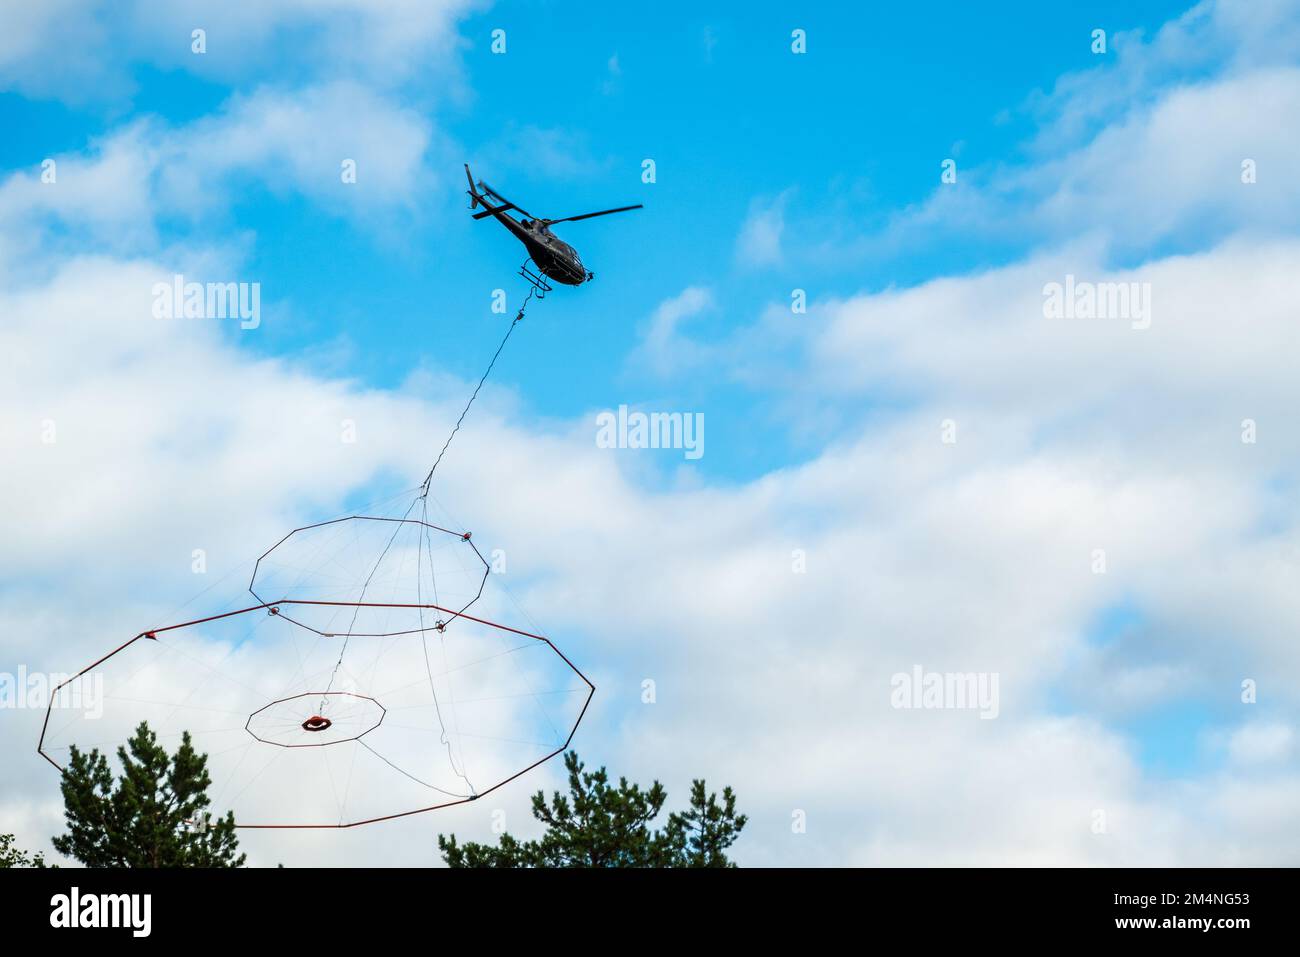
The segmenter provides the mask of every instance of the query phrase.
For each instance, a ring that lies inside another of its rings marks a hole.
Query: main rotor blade
[[[473,214],[472,218],[476,220],[482,219],[496,214],[506,212],[516,208],[508,202],[506,202],[499,206],[493,207],[485,201],[479,200],[486,207],[484,211]]]
[[[560,219],[549,219],[545,221],[549,224],[577,221],[604,215],[636,209],[644,207],[642,203],[633,205],[573,216]]]
[[[532,215],[489,186],[486,182],[479,180],[478,185],[479,189],[506,204],[519,212],[529,219],[536,219]]]

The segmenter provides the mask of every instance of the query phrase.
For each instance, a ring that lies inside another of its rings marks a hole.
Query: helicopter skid
[[[530,260],[526,260],[520,269],[519,274],[530,282],[536,291],[538,300],[544,298],[545,294],[552,291],[553,288],[539,270],[536,273],[528,268]]]

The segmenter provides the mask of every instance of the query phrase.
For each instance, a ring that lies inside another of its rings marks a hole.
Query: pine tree
[[[716,793],[707,794],[704,779],[695,779],[692,784],[691,805],[687,812],[670,814],[667,830],[668,837],[677,866],[696,867],[732,867],[737,866],[726,857],[725,851],[737,838],[747,821],[747,817],[735,813],[735,797],[730,786],[723,789],[723,805],[718,805]]]
[[[725,855],[747,822],[745,816],[735,814],[735,798],[730,788],[723,789],[723,804],[718,806],[716,794],[707,794],[703,779],[693,782],[690,810],[670,814],[664,829],[652,829],[652,822],[660,815],[668,795],[657,780],[646,791],[622,778],[611,787],[605,767],[588,773],[575,752],[565,754],[570,794],[554,793],[549,803],[542,791],[532,798],[532,815],[547,827],[539,840],[522,842],[506,833],[495,846],[476,843],[458,844],[454,835],[438,837],[439,849],[449,867],[668,867],[735,866]]]
[[[206,793],[211,781],[206,769],[206,756],[196,752],[187,731],[174,757],[157,743],[156,736],[142,721],[129,742],[117,752],[122,771],[115,786],[106,758],[96,748],[85,754],[74,746],[61,782],[68,833],[53,839],[54,848],[90,867],[240,867],[246,856],[237,853],[233,814],[214,820],[207,810],[211,802]]]

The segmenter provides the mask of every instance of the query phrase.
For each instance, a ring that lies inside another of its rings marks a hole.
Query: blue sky
[[[1255,819],[1300,790],[1293,735],[1295,656],[1288,647],[1295,484],[1285,302],[1300,193],[1292,183],[1295,3],[1145,3],[871,6],[747,4],[743,13],[691,4],[448,3],[295,15],[243,5],[131,3],[120,16],[71,0],[65,35],[34,15],[0,51],[0,265],[18,368],[6,409],[13,454],[11,541],[35,543],[28,565],[6,585],[13,634],[46,615],[34,597],[67,587],[123,625],[194,595],[187,556],[199,541],[233,569],[289,528],[416,483],[510,320],[490,310],[495,288],[520,301],[522,249],[498,224],[469,218],[460,163],[535,214],[556,217],[635,202],[644,210],[560,227],[597,279],[531,304],[451,453],[438,501],[515,556],[511,591],[592,670],[602,691],[585,746],[611,765],[679,782],[706,770],[751,788],[757,821],[750,860],[767,863],[1026,862],[1290,861],[1300,847],[1269,840],[1290,818]],[[146,277],[172,273],[262,284],[261,327],[140,325],[131,305]],[[890,674],[916,665],[1002,675],[1003,715],[989,725],[878,711]],[[1052,326],[1041,316],[1041,287],[1066,275],[1148,283],[1158,317],[1146,335],[1125,323]],[[621,406],[704,414],[707,454],[689,462],[678,449],[614,455],[593,447],[594,414]],[[12,779],[10,815],[37,831],[52,814],[37,775]],[[62,424],[60,472],[24,436],[49,415]],[[790,808],[809,806],[835,825],[792,845],[785,830]],[[1240,681],[1264,675],[1282,683],[1243,714]],[[1095,807],[1112,808],[1118,834],[1105,846],[1086,831]],[[76,648],[96,646],[73,612],[50,627]],[[334,419],[356,417],[366,439],[355,449],[337,449]],[[51,669],[50,644],[23,638],[12,654]],[[665,704],[647,711],[638,697],[645,676],[658,676]],[[58,190],[35,183],[44,158],[59,158]],[[75,63],[47,66],[59,41],[84,51]],[[105,477],[95,488],[62,485],[67,469]],[[358,156],[358,184],[339,183],[340,158]],[[191,26],[207,28],[208,53],[189,53]],[[808,577],[789,573],[791,550],[807,552]],[[1260,444],[1239,440],[1245,418],[1260,422]],[[807,54],[790,52],[792,29],[807,30]],[[807,290],[808,313],[790,313],[793,289]],[[953,420],[960,441],[940,444],[939,423]],[[959,181],[940,184],[941,162],[952,157]],[[1259,163],[1259,183],[1242,184],[1245,159]],[[506,30],[507,53],[490,52],[492,30]],[[1102,577],[1088,567],[1100,547],[1111,565]],[[1197,842],[1208,820],[1225,843]]]
[[[698,320],[705,335],[716,338],[744,327],[769,304],[788,302],[791,288],[806,288],[814,298],[843,296],[1001,263],[1024,248],[967,240],[885,257],[808,256],[782,266],[737,263],[734,237],[752,204],[790,192],[790,214],[847,229],[880,225],[934,191],[942,159],[952,156],[966,169],[1016,161],[1034,128],[1030,99],[1063,73],[1097,65],[1088,40],[1093,27],[1150,31],[1179,10],[1179,4],[1089,4],[1086,9],[1019,4],[994,17],[973,8],[871,10],[816,6],[795,20],[779,3],[748,6],[743,16],[674,4],[649,12],[600,4],[525,3],[474,14],[460,26],[465,92],[450,102],[417,78],[402,94],[402,103],[433,118],[458,147],[442,151],[438,190],[411,189],[411,215],[399,228],[371,227],[299,196],[249,182],[218,222],[172,224],[179,240],[210,229],[252,237],[243,270],[261,281],[269,304],[264,328],[240,345],[275,355],[296,355],[334,341],[350,350],[336,371],[378,386],[397,386],[420,361],[467,378],[482,366],[503,321],[489,311],[491,290],[502,286],[518,297],[517,247],[500,227],[468,219],[457,162],[464,157],[493,185],[540,215],[565,215],[628,202],[645,202],[646,210],[616,219],[570,225],[562,230],[600,275],[597,284],[550,299],[502,361],[498,376],[518,389],[535,415],[568,417],[623,401],[652,401],[702,411],[721,426],[760,411],[769,441],[753,444],[745,430],[714,427],[708,455],[695,467],[716,478],[749,478],[817,451],[786,429],[780,404],[765,388],[740,388],[718,374],[663,385],[628,361],[652,306],[691,284],[713,288],[717,304]],[[155,116],[174,126],[200,119],[242,91],[292,80],[300,67],[284,63],[233,85],[130,62],[131,97],[77,106],[7,94],[0,101],[9,135],[0,147],[0,163],[15,171],[63,150],[75,151],[136,116]],[[796,22],[810,37],[812,55],[792,56],[789,34]],[[507,55],[489,52],[491,30],[507,28]],[[641,184],[641,161],[649,156],[659,166],[656,184]],[[533,162],[526,150],[538,141],[550,144],[551,162]]]

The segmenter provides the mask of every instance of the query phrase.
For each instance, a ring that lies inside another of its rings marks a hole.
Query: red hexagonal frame
[[[155,639],[160,634],[264,610],[275,614],[280,606],[303,606],[307,605],[420,608],[457,616],[488,627],[543,643],[587,686],[587,695],[562,744],[531,763],[486,788],[471,795],[395,813],[378,815],[362,820],[339,823],[325,823],[249,824],[236,822],[236,827],[244,829],[344,829],[397,819],[472,802],[503,787],[559,754],[568,748],[594,696],[595,686],[575,664],[546,637],[432,604],[414,605],[387,605],[383,603],[313,601],[301,599],[288,599],[278,602],[265,602],[236,610],[143,631],[94,661],[52,689],[38,742],[38,753],[60,773],[65,769],[46,752],[45,745],[52,709],[61,689],[83,677],[141,640]]]

